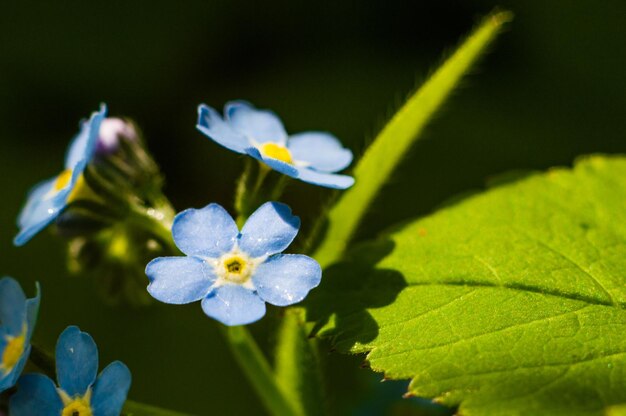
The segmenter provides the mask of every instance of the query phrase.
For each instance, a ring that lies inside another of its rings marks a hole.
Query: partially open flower
[[[94,154],[96,148],[100,126],[106,114],[106,106],[102,105],[100,111],[93,113],[89,120],[82,122],[79,134],[71,141],[66,157],[64,170],[58,176],[42,182],[35,186],[28,195],[26,203],[18,218],[19,233],[14,240],[14,245],[21,246],[28,242],[31,238],[57,218],[66,206],[71,202],[80,186],[82,175]]]

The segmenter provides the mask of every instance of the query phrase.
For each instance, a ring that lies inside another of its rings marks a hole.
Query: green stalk
[[[343,193],[337,204],[331,209],[328,215],[329,224],[324,239],[313,256],[324,267],[336,262],[342,255],[371,204],[411,146],[416,141],[427,124],[465,74],[496,37],[505,23],[511,20],[512,15],[509,11],[491,13],[455,52],[421,87],[392,118],[369,147],[354,169],[355,186]]]
[[[271,169],[266,165],[260,162],[255,163],[252,159],[246,160],[244,171],[238,181],[235,199],[235,208],[238,214],[235,221],[240,229],[251,214],[261,203],[263,185]]]
[[[278,331],[275,353],[275,377],[279,386],[283,389],[284,393],[298,409],[299,413],[309,416],[315,416],[328,414],[327,403],[325,395],[324,381],[318,348],[318,339],[308,337],[313,327],[305,322],[305,314],[303,308],[291,307],[284,310]]]
[[[271,367],[250,333],[244,326],[238,326],[230,327],[222,326],[224,334],[238,363],[246,375],[267,409],[272,415],[283,416],[298,415],[300,414],[280,388]]]

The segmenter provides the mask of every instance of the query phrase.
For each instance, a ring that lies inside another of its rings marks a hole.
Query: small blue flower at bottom
[[[14,386],[25,365],[31,351],[30,341],[37,317],[40,300],[39,288],[37,285],[37,295],[33,298],[27,299],[18,282],[9,277],[3,277],[0,282],[0,392]]]
[[[118,416],[126,399],[131,382],[131,373],[121,361],[115,361],[108,365],[97,377],[98,365],[98,349],[92,337],[75,326],[70,326],[64,330],[57,341],[56,350],[56,360],[58,388],[49,377],[39,374],[26,374],[19,379],[17,392],[11,397],[9,409],[12,416]]]
[[[266,202],[251,215],[240,232],[233,218],[220,205],[212,203],[201,209],[189,209],[176,216],[172,228],[173,237],[176,244],[187,257],[161,257],[150,262],[145,269],[150,282],[147,290],[156,299],[169,304],[183,304],[199,301],[205,314],[229,326],[249,324],[262,318],[266,311],[265,302],[279,306],[291,305],[304,299],[310,290],[318,285],[321,279],[321,267],[315,260],[305,255],[279,254],[289,246],[297,234],[300,224],[299,218],[293,215],[287,205],[276,202]]]

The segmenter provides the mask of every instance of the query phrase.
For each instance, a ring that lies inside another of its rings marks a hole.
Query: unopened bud
[[[97,146],[97,152],[101,154],[109,154],[114,152],[118,149],[120,140],[127,140],[134,141],[137,137],[137,133],[132,123],[131,123],[119,118],[107,118],[102,121],[100,128]]]

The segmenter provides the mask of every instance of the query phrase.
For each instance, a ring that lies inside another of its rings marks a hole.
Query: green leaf
[[[366,244],[326,271],[322,286],[310,295],[307,318],[320,321],[321,333],[334,336],[338,348],[356,353],[365,352],[372,369],[394,379],[411,379],[409,394],[432,398],[448,406],[458,406],[462,415],[602,415],[607,407],[626,402],[626,157],[594,157],[579,161],[573,169],[555,169],[500,186],[451,204],[430,216],[399,227],[377,242]]]
[[[497,12],[488,16],[457,50],[421,87],[390,120],[361,158],[354,171],[356,182],[352,188],[342,194],[342,197],[328,214],[328,226],[324,239],[314,256],[324,267],[334,262],[345,249],[372,201],[415,141],[435,112],[439,109],[453,89],[495,38],[504,24],[510,20],[512,16],[510,12]]]
[[[276,379],[286,395],[298,410],[299,414],[312,416],[329,414],[326,410],[322,375],[320,369],[320,360],[318,354],[317,344],[318,340],[314,338],[309,338],[310,328],[307,329],[302,308],[285,308],[278,335],[275,356],[275,369]]]

